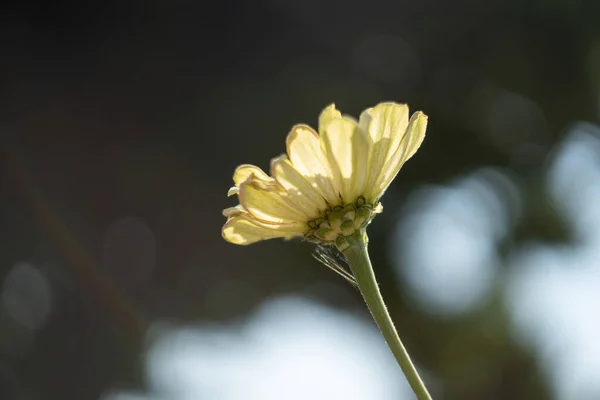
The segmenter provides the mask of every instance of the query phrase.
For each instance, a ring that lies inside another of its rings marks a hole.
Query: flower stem
[[[399,337],[380,292],[372,267],[368,253],[366,239],[366,232],[362,229],[351,236],[346,238],[350,246],[343,251],[365,301],[372,315],[416,396],[418,400],[431,400],[431,397],[411,360],[409,355]]]

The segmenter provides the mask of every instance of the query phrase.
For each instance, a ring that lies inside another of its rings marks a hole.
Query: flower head
[[[408,105],[392,103],[381,103],[362,112],[358,122],[350,117],[342,115],[333,104],[324,109],[319,118],[318,132],[306,125],[295,125],[286,139],[287,153],[271,160],[271,176],[256,166],[245,164],[236,169],[233,178],[235,186],[229,190],[228,195],[238,195],[240,204],[224,210],[223,214],[228,218],[222,230],[223,237],[229,242],[244,245],[267,239],[302,237],[319,243],[334,244],[341,250],[346,246],[345,238],[365,227],[382,208],[379,200],[404,163],[412,157],[424,139],[427,122],[427,116],[421,112],[414,113],[409,120]]]

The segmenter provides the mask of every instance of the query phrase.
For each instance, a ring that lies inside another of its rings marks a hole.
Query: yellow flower
[[[381,103],[362,112],[358,122],[340,113],[333,104],[324,109],[319,118],[318,133],[307,125],[295,125],[286,139],[287,153],[271,160],[271,177],[256,166],[245,164],[236,169],[233,178],[235,185],[229,190],[228,195],[238,195],[240,204],[224,210],[223,214],[228,218],[221,232],[226,241],[241,245],[247,245],[261,240],[300,237],[316,242],[336,245],[341,250],[347,247],[345,238],[364,228],[381,209],[379,200],[404,163],[414,155],[424,139],[427,122],[427,116],[421,112],[414,113],[409,120],[409,110],[407,104]]]

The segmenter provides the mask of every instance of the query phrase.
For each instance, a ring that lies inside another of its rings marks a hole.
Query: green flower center
[[[309,229],[304,236],[308,240],[319,243],[335,245],[341,252],[349,246],[345,238],[352,235],[358,230],[367,226],[375,215],[374,209],[374,205],[368,204],[363,196],[359,196],[355,202],[343,205],[337,205],[325,211],[322,216],[307,223]]]

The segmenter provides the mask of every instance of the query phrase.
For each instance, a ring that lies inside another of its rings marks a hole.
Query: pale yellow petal
[[[331,170],[327,160],[321,149],[319,137],[317,133],[310,127],[303,125],[298,125],[293,127],[286,140],[288,156],[293,166],[300,174],[304,175],[314,189],[330,204],[337,204],[339,201],[339,195],[335,189],[332,182],[333,178]]]
[[[402,135],[402,140],[396,148],[392,148],[385,164],[381,170],[379,176],[375,182],[375,184],[371,186],[371,190],[366,197],[370,201],[374,201],[380,198],[398,173],[405,162],[413,156],[420,146],[424,139],[428,120],[427,116],[421,112],[415,112],[412,116],[406,130],[406,134]]]
[[[353,172],[351,192],[351,202],[355,201],[358,196],[363,195],[368,184],[367,178],[368,170],[368,161],[372,148],[370,143],[363,131],[357,128],[353,133],[352,140]]]
[[[428,120],[428,116],[420,111],[416,111],[411,117],[407,131],[401,147],[402,155],[402,163],[406,162],[414,155],[421,145],[425,137]]]
[[[293,167],[287,156],[283,155],[275,158],[271,161],[271,173],[274,178],[289,194],[292,199],[294,204],[297,204],[310,219],[315,218],[323,212],[327,208],[327,204],[319,192],[312,186],[310,181]]]
[[[241,205],[255,218],[263,222],[271,224],[286,224],[294,226],[302,226],[309,218],[300,210],[296,209],[287,201],[285,192],[274,187],[266,189],[260,185],[260,181],[247,180],[240,187],[239,197]]]
[[[369,152],[369,146],[365,135],[358,129],[355,122],[346,118],[332,119],[325,127],[321,135],[321,141],[324,152],[328,158],[334,178],[335,185],[338,187],[345,203],[350,203],[355,201],[358,195],[363,193],[366,175],[367,159]]]
[[[223,227],[222,232],[223,238],[229,242],[240,245],[248,245],[262,240],[266,240],[276,238],[290,238],[303,235],[303,230],[297,229],[295,230],[285,229],[278,225],[268,226],[260,225],[248,219],[241,217],[235,217],[229,219]]]
[[[236,168],[233,178],[235,185],[238,187],[244,182],[253,174],[257,179],[265,181],[272,180],[263,170],[258,167],[253,165],[247,164],[242,164]]]
[[[241,214],[245,213],[245,211],[241,205],[237,205],[237,206],[224,209],[222,213],[224,217],[231,218]]]
[[[237,195],[239,192],[239,187],[235,186],[233,186],[228,190],[227,195],[229,197],[235,195]]]
[[[319,117],[318,131],[320,135],[329,122],[334,119],[341,118],[341,113],[335,108],[335,104],[331,104],[325,108],[321,113]]]
[[[374,107],[366,110],[361,114],[359,122],[359,127],[365,132],[370,143],[371,149],[368,162],[367,185],[372,186],[380,175],[382,169],[384,169],[391,153],[396,149],[403,138],[408,124],[408,108],[405,104],[387,103],[380,103]]]

